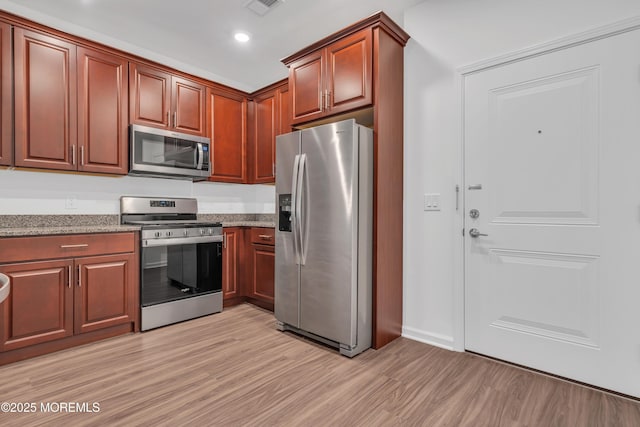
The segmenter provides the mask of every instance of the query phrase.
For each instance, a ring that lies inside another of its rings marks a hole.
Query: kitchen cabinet
[[[212,172],[209,180],[223,182],[246,183],[247,179],[247,128],[246,124],[247,112],[247,98],[241,93],[229,92],[207,88],[207,124],[208,128],[207,135],[211,141],[211,158]]]
[[[281,81],[254,94],[252,116],[253,133],[252,134],[250,178],[250,183],[275,183],[275,141],[277,135],[290,132],[288,85]]]
[[[348,118],[355,118],[357,122],[374,129],[374,144],[373,269],[373,347],[378,349],[400,336],[402,331],[402,282],[403,225],[402,221],[403,191],[403,50],[410,36],[381,11],[371,16],[324,38],[284,59],[283,63],[289,67],[289,85],[293,126],[306,127]]]
[[[11,293],[0,306],[2,325],[0,329],[0,364],[131,331],[138,329],[139,293],[137,235],[131,232],[108,234],[1,238],[0,243],[0,271],[11,278]]]
[[[205,107],[206,87],[197,82],[171,73],[170,71],[138,63],[133,62],[129,63],[130,104],[130,123],[153,126],[171,130],[204,136],[206,131],[205,120]]]
[[[15,141],[15,166],[119,174],[123,175],[128,172],[127,101],[127,61],[117,55],[89,48],[79,47],[69,41],[30,30],[16,27],[14,31]]]
[[[12,48],[11,29],[10,24],[0,21],[0,165],[11,165],[13,161],[13,123],[12,112],[13,108],[12,101]]]
[[[127,175],[128,168],[128,61],[123,57],[93,49],[77,47],[78,62],[77,66],[78,88],[78,121],[79,171]]]
[[[248,283],[247,296],[249,301],[262,307],[273,311],[274,305],[275,260],[275,230],[272,228],[251,228],[249,235],[250,239],[249,251],[250,277]]]
[[[372,105],[372,59],[373,55],[372,40],[373,34],[371,28],[366,28],[339,39],[320,49],[313,51],[290,63],[285,62],[289,69],[289,82],[291,93],[292,123],[296,124]]]
[[[240,261],[243,238],[243,228],[239,227],[230,227],[223,230],[224,239],[223,244],[223,275],[222,280],[223,302],[225,306],[233,305],[242,301],[242,291],[240,278]]]
[[[16,27],[14,33],[15,166],[65,170],[77,170],[77,122],[76,46],[68,41],[34,31]]]

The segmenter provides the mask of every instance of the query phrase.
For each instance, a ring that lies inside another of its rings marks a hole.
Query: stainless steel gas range
[[[222,255],[223,235],[221,223],[197,221],[197,200],[188,198],[142,197],[121,197],[121,223],[141,225],[141,270],[140,274],[141,292],[141,327],[142,331],[222,311]]]

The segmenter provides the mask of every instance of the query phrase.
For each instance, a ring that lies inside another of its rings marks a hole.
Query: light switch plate
[[[440,193],[424,193],[424,211],[441,211],[440,198]]]

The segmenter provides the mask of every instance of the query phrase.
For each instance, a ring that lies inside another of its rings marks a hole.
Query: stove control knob
[[[203,235],[205,234],[205,229],[200,229],[200,234]]]
[[[157,230],[154,234],[155,237],[158,238],[160,237],[161,233],[158,231]]]
[[[188,230],[185,229],[183,232],[184,236],[188,236]]]
[[[165,233],[166,237],[170,237],[172,236],[172,232],[170,231],[168,231]]]
[[[213,231],[215,231],[211,228],[208,229],[208,234],[211,235],[213,235]]]

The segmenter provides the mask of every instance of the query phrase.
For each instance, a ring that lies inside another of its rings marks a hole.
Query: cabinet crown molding
[[[375,28],[380,27],[404,47],[408,41],[410,37],[406,32],[387,15],[383,12],[379,11],[370,16],[359,21],[312,44],[297,52],[281,60],[282,63],[287,66],[293,62],[307,55],[312,52],[322,48],[334,42],[339,39],[354,33],[368,27]]]

